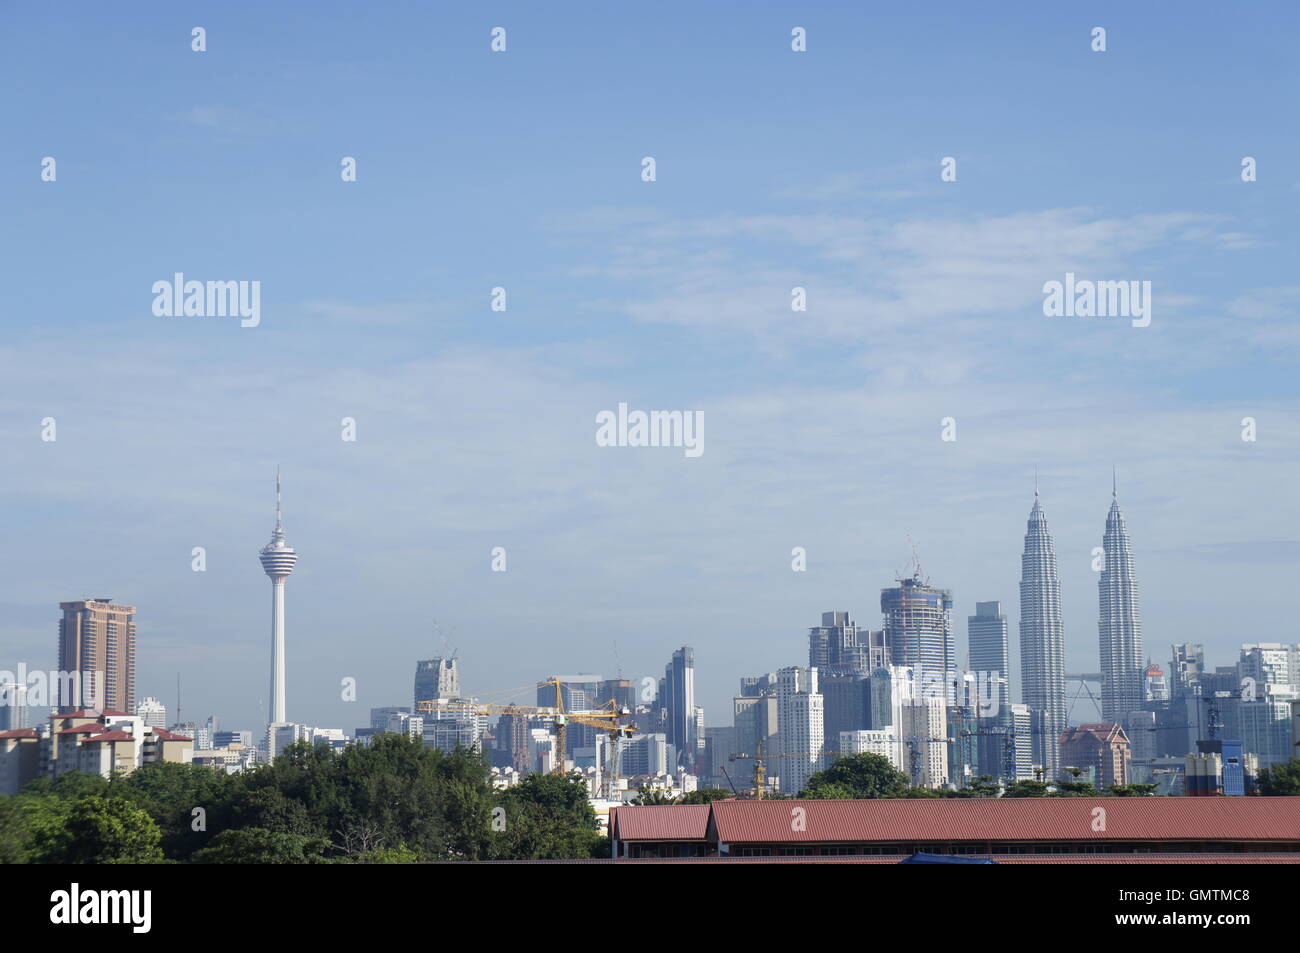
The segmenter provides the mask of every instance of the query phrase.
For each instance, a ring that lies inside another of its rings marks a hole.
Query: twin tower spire
[[[1036,469],[1033,505],[1025,538],[1020,586],[1020,639],[1023,701],[1030,710],[1033,723],[1033,761],[1044,766],[1048,778],[1057,778],[1060,768],[1058,740],[1066,727],[1064,636],[1059,574],[1053,539],[1042,507]],[[1094,568],[1099,570],[1099,643],[1102,679],[1103,718],[1122,723],[1130,712],[1141,710],[1143,698],[1142,675],[1144,662],[1137,590],[1130,539],[1117,499],[1117,470],[1112,473],[1112,504],[1107,517],[1100,564],[1094,561]]]

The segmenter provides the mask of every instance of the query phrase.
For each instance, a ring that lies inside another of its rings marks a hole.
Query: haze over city
[[[914,544],[931,583],[951,590],[958,647],[977,601],[999,600],[1015,628],[1020,559],[1036,471],[1060,561],[1067,671],[1098,671],[1096,546],[1100,547],[1114,466],[1133,546],[1146,652],[1167,665],[1170,642],[1202,642],[1209,664],[1231,664],[1242,641],[1295,641],[1289,598],[1300,559],[1300,508],[1287,489],[1298,457],[1294,133],[1283,89],[1294,88],[1293,10],[1253,21],[1201,4],[1175,23],[1117,3],[1090,12],[1116,36],[1103,61],[1069,55],[1091,23],[1031,4],[975,37],[959,18],[845,10],[806,22],[817,56],[791,57],[785,12],[692,10],[688,24],[604,9],[563,21],[530,6],[512,7],[510,55],[482,56],[484,21],[472,10],[241,9],[204,15],[212,49],[202,59],[160,37],[190,30],[189,13],[146,3],[150,15],[124,28],[111,8],[87,8],[76,31],[15,7],[0,55],[31,83],[7,90],[0,176],[5,213],[0,405],[7,561],[0,588],[7,655],[52,668],[59,601],[106,596],[138,607],[137,692],[173,702],[179,672],[185,716],[256,728],[266,723],[268,585],[256,556],[273,529],[275,466],[284,468],[286,533],[300,557],[287,588],[288,714],[296,721],[355,729],[372,706],[410,703],[415,660],[456,650],[466,694],[495,693],[563,672],[657,678],[674,648],[693,645],[705,720],[726,724],[738,677],[805,663],[807,628],[833,609],[878,629],[881,591],[907,570]],[[1067,274],[1152,282],[1153,320],[1044,316],[1043,284]],[[704,412],[704,452],[597,446],[596,415],[619,405]],[[155,317],[150,286],[179,272],[199,280],[259,280],[262,319]],[[37,159],[58,158],[58,182],[40,181]],[[341,156],[357,158],[357,182],[339,182]],[[1242,157],[1258,158],[1258,180],[1242,182]],[[793,287],[807,289],[807,312],[790,311]],[[939,180],[944,156],[957,158],[956,182]],[[357,702],[340,700],[342,678],[357,679]],[[508,310],[490,310],[492,288],[508,290]],[[506,549],[508,571],[490,571],[493,547]],[[807,550],[807,572],[791,571],[792,548]],[[641,180],[642,157],[657,158],[657,180]],[[193,547],[206,548],[207,572],[191,571]],[[44,418],[57,420],[57,441],[40,439]],[[319,56],[347,37],[347,59]]]

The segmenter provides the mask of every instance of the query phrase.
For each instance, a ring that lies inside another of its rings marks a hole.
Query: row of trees
[[[387,862],[423,860],[562,859],[609,855],[584,785],[579,779],[535,774],[510,790],[493,790],[486,761],[476,752],[444,753],[400,734],[383,734],[368,747],[351,746],[340,752],[304,743],[293,746],[271,763],[233,776],[202,766],[162,763],[147,765],[127,776],[108,779],[75,772],[33,782],[18,796],[0,797],[0,863],[272,863]]]
[[[609,855],[581,779],[533,774],[511,789],[494,790],[482,755],[467,751],[444,753],[400,734],[383,734],[368,745],[336,750],[298,743],[270,764],[233,776],[201,766],[159,763],[110,779],[75,772],[33,782],[18,796],[0,797],[0,863],[375,863],[429,860],[570,859]],[[1091,784],[1074,780],[1056,782],[1016,781],[1003,791],[987,777],[958,792],[915,788],[884,756],[864,754],[844,757],[811,777],[802,798],[991,797],[1073,797],[1098,795]],[[1300,759],[1261,771],[1260,794],[1300,796]],[[658,792],[643,791],[636,803],[705,803],[733,795],[721,789],[702,789],[675,801]],[[1150,796],[1154,785],[1126,785],[1103,792],[1109,796]]]
[[[951,798],[1040,797],[1153,796],[1158,786],[1153,784],[1116,785],[1100,792],[1092,783],[1078,780],[1081,772],[1074,768],[1072,778],[1049,783],[1037,780],[1017,780],[1002,788],[990,777],[981,777],[961,790],[945,791],[912,787],[907,777],[895,768],[887,758],[873,753],[840,757],[828,768],[813,775],[800,797],[818,799],[945,797]],[[1274,796],[1300,795],[1300,758],[1262,769],[1258,780],[1260,794]]]

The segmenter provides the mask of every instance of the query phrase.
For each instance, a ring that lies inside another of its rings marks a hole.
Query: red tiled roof
[[[1158,853],[1132,854],[1021,854],[961,855],[991,859],[1000,865],[1047,864],[1106,864],[1115,865],[1146,864],[1190,864],[1209,865],[1232,864],[1300,864],[1300,854],[1251,853],[1221,853],[1174,854]],[[855,855],[772,855],[745,857],[712,855],[700,857],[644,858],[621,858],[568,861],[574,863],[657,864],[856,864],[890,865],[901,863],[908,855],[859,854]],[[515,861],[494,863],[558,863],[562,861]]]
[[[86,724],[82,725],[61,729],[55,734],[94,733],[101,730],[104,726],[97,724]]]
[[[623,840],[670,840],[674,841],[697,840],[702,841],[706,838],[711,806],[705,805],[658,805],[618,807],[610,809],[612,837]]]
[[[1225,797],[1219,798],[1141,797],[1137,798],[1037,798],[721,801],[713,803],[711,819],[718,841],[728,843],[837,842],[1123,840],[1265,841],[1276,840],[1300,841],[1300,797]],[[1094,830],[1094,808],[1104,808],[1104,830]],[[802,818],[794,814],[796,808],[803,809]]]
[[[152,736],[156,739],[162,741],[193,741],[193,739],[161,729],[155,728],[152,732]]]
[[[135,740],[131,733],[121,730],[113,730],[84,739],[87,743],[94,742],[110,742],[131,741]]]
[[[111,716],[130,717],[128,713],[109,709],[99,710],[90,709],[60,714],[56,713],[49,716],[50,719],[83,718],[97,718],[104,715]]]
[[[11,738],[37,738],[38,734],[35,729],[27,728],[22,729],[15,729],[0,731],[0,739]]]

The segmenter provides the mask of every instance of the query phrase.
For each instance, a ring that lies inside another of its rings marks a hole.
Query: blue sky
[[[414,660],[455,645],[469,690],[490,694],[564,671],[658,675],[675,646],[693,644],[707,723],[727,725],[737,677],[806,661],[805,629],[832,608],[879,626],[879,593],[908,562],[911,538],[933,583],[953,589],[959,645],[976,600],[1002,599],[1015,630],[1020,552],[1036,465],[1061,564],[1069,669],[1097,670],[1097,595],[1090,550],[1100,543],[1114,463],[1133,539],[1148,652],[1164,661],[1171,641],[1203,641],[1214,665],[1232,662],[1242,640],[1295,641],[1297,387],[1296,168],[1293,6],[999,4],[996,9],[833,4],[300,5],[147,3],[47,12],[10,4],[0,42],[0,257],[0,426],[7,562],[0,576],[0,652],[8,663],[51,668],[59,600],[107,595],[139,606],[138,695],[160,694],[170,707],[180,671],[187,714],[255,728],[267,687],[269,587],[255,559],[272,526],[274,466],[285,467],[288,538],[302,556],[289,586],[289,716],[352,729],[371,706],[409,702]],[[704,411],[706,454],[595,446],[595,414],[618,405]],[[1153,282],[1153,322],[1043,317],[1041,285],[1065,274]],[[153,316],[151,285],[179,270],[190,278],[260,280],[263,322]],[[491,287],[507,288],[509,311],[488,310]],[[191,547],[207,547],[208,572],[190,572]],[[508,572],[489,571],[491,547],[507,548]],[[808,288],[809,311],[790,312],[793,286]],[[489,52],[493,26],[507,28],[508,52]],[[792,547],[807,547],[808,572],[790,572]],[[1259,181],[1240,181],[1242,156],[1258,159]],[[357,158],[359,181],[340,181],[341,157]],[[807,28],[808,52],[790,51],[791,27]],[[939,441],[942,417],[957,417],[958,441]],[[341,678],[358,679],[358,702],[340,701]],[[1107,28],[1107,52],[1089,50],[1091,27]],[[957,182],[939,181],[942,157],[957,158]],[[207,29],[207,53],[190,51],[191,27]],[[356,443],[338,439],[343,416],[358,420]],[[58,419],[58,441],[38,439],[44,416]],[[1258,419],[1259,440],[1241,441],[1242,417]],[[43,156],[57,159],[58,181],[40,181]],[[640,180],[645,155],[657,158],[657,182]]]

